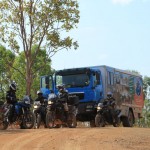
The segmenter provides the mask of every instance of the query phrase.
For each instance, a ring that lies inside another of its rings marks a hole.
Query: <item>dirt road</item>
[[[0,131],[0,150],[150,150],[150,129],[144,128],[125,128],[121,127],[117,128],[112,127],[98,128],[79,128],[79,127],[75,129],[64,128],[56,129],[35,129],[27,130],[15,129],[11,129],[4,131]]]

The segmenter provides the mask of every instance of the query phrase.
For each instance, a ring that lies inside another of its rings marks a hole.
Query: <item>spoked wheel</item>
[[[68,127],[71,128],[76,128],[77,125],[76,116],[72,114],[72,115],[69,116],[68,123]]]
[[[34,126],[35,118],[34,114],[32,112],[29,112],[25,113],[23,120],[22,127],[26,129],[30,129]]]
[[[41,123],[41,115],[38,113],[33,115],[35,115],[35,117],[34,128],[37,129],[40,127]]]
[[[96,127],[104,127],[105,126],[105,122],[103,118],[100,114],[97,114],[95,118],[95,123]]]
[[[48,112],[47,111],[46,118],[46,126],[49,128],[53,128],[54,127],[54,123],[55,117],[54,112],[50,112],[52,111]]]
[[[9,125],[8,121],[5,121],[3,115],[0,117],[0,130],[6,130],[8,127],[8,123]]]
[[[118,117],[115,123],[113,123],[114,128],[115,127],[119,127],[121,123],[120,117],[119,119]]]

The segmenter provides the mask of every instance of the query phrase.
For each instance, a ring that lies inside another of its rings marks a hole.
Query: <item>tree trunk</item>
[[[31,68],[29,64],[30,64],[28,60],[27,63],[26,68],[27,66],[26,71],[26,95],[30,95],[32,83],[33,81],[32,76],[32,72]]]

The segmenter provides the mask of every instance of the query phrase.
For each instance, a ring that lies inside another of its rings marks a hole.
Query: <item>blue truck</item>
[[[139,75],[123,70],[103,65],[101,66],[96,66],[79,68],[65,69],[57,71],[52,75],[41,76],[40,87],[45,97],[48,97],[48,93],[49,95],[52,89],[57,95],[58,90],[57,89],[57,85],[64,84],[70,95],[74,95],[78,96],[80,101],[78,106],[77,121],[89,121],[92,127],[94,124],[94,120],[96,113],[96,109],[99,102],[103,101],[106,97],[108,92],[112,92],[115,99],[117,103],[117,108],[121,110],[121,119],[123,126],[128,127],[133,126],[135,120],[142,117],[142,110],[144,103],[144,99],[143,86],[142,77]]]

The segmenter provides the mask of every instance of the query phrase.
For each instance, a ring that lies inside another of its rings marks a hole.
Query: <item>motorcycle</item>
[[[35,116],[35,120],[34,127],[35,129],[39,128],[43,120],[44,119],[46,119],[41,117],[45,117],[46,117],[46,105],[40,103],[40,101],[35,101],[33,105],[33,112]],[[42,112],[45,112],[44,115],[45,116],[43,116]]]
[[[54,99],[48,98],[47,112],[46,117],[46,124],[48,128],[60,128],[61,126],[65,126],[71,128],[76,128],[77,124],[76,119],[76,115],[77,111],[76,106],[69,104],[68,105],[68,118],[66,118],[64,107],[63,101],[60,99],[56,97]]]
[[[115,122],[113,119],[112,115],[110,111],[110,107],[112,106],[108,105],[104,105],[103,103],[99,103],[97,107],[97,113],[95,117],[95,123],[96,127],[105,127],[105,125],[113,125],[115,127],[119,127],[120,125],[120,121],[121,123],[120,118],[121,114],[121,110],[117,110],[117,109],[114,110],[115,112],[114,111],[115,115]]]
[[[31,110],[30,111],[31,103],[30,105],[30,100],[29,96],[25,96],[21,102],[19,102],[15,103],[15,109],[13,115],[13,117],[11,121],[9,119],[9,113],[12,107],[12,105],[10,104],[4,103],[0,108],[0,130],[5,130],[9,127],[8,126],[12,124],[19,125],[21,129],[31,129],[33,127],[34,123],[34,116]]]

